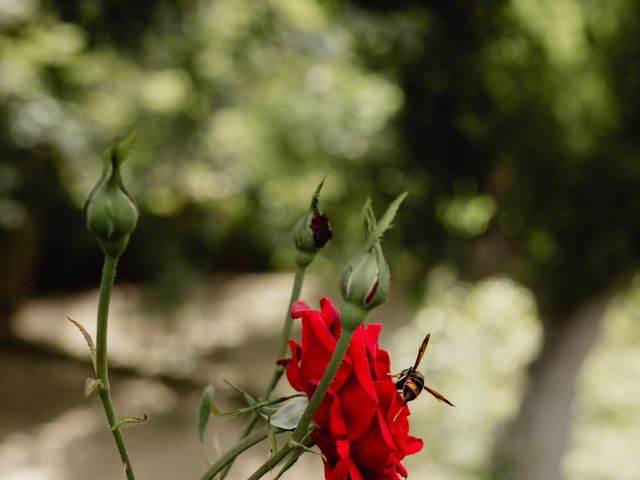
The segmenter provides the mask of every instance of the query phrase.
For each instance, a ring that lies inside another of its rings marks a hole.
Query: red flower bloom
[[[409,428],[408,417],[410,413],[408,407],[402,407],[402,397],[397,392],[390,373],[390,362],[388,353],[378,347],[378,338],[382,327],[379,323],[356,328],[344,359],[324,399],[313,419],[318,426],[311,435],[325,457],[325,478],[331,480],[397,480],[399,476],[406,477],[407,472],[400,462],[406,456],[420,451],[424,445],[421,440],[408,435]],[[320,302],[321,312],[312,310],[303,302],[296,302],[291,309],[291,315],[295,318],[302,318],[302,345],[292,339],[289,343],[293,355],[287,367],[287,378],[294,389],[304,393],[310,398],[315,390],[334,350],[341,328],[339,313],[330,300],[324,297]]]

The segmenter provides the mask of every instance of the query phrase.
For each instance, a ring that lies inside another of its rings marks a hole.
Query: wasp
[[[411,367],[403,370],[398,374],[394,375],[395,383],[397,391],[402,395],[403,401],[403,406],[409,402],[417,398],[424,389],[438,400],[452,406],[454,406],[445,396],[433,389],[425,385],[424,375],[417,370],[420,363],[425,353],[431,335],[429,332],[424,339],[420,347],[414,365]]]

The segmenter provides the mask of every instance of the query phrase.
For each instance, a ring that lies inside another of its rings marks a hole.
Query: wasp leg
[[[451,406],[455,407],[455,405],[449,401],[446,397],[437,391],[427,386],[424,386],[424,390],[428,392],[438,400],[447,404]]]
[[[402,411],[406,406],[406,403],[403,403],[395,415],[392,421],[393,422],[395,422],[397,418]]]

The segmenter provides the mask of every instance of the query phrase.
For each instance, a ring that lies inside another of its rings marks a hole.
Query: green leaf
[[[372,207],[371,198],[368,196],[362,210],[362,217],[365,233],[365,238],[369,239],[374,230],[376,226],[376,219]]]
[[[96,360],[96,348],[91,336],[88,332],[83,326],[83,325],[67,316],[68,321],[75,325],[82,334],[90,351],[90,355],[94,371],[97,373]],[[86,388],[85,391],[85,396],[89,396],[86,393]]]
[[[248,412],[254,411],[255,407],[251,407],[243,408],[226,412],[221,411],[213,402],[210,405],[211,414],[217,417],[228,418],[234,418]]]
[[[408,192],[404,192],[395,199],[391,203],[377,224],[375,224],[375,216],[372,222],[373,227],[367,238],[367,242],[365,243],[364,250],[367,250],[380,241],[384,233],[390,228],[400,206],[408,194]],[[370,228],[366,222],[372,220],[368,218],[369,215],[373,216],[373,211],[369,212],[370,208],[370,201],[368,200],[365,204],[365,209],[363,213],[365,217],[365,222],[366,228]]]
[[[227,418],[234,418],[244,414],[249,413],[260,408],[266,404],[260,403],[247,407],[225,412],[221,411],[213,402],[210,405],[211,410],[211,414],[218,417]]]
[[[212,402],[215,394],[215,388],[211,385],[209,385],[204,389],[199,408],[198,423],[198,434],[200,443],[204,444],[204,434],[210,417],[211,409]]]
[[[308,404],[308,399],[305,397],[297,397],[286,402],[271,416],[270,421],[271,425],[284,430],[295,430]]]
[[[86,378],[85,383],[84,395],[87,399],[98,387],[100,387],[102,384],[101,380],[89,377],[90,378]]]
[[[248,405],[252,406],[258,403],[256,399],[247,392],[239,387],[231,383],[227,380],[223,380],[233,389],[237,391],[238,393],[242,394],[244,398]]]
[[[133,424],[137,424],[145,422],[148,418],[147,414],[143,414],[143,417],[127,416],[123,416],[114,426],[110,428],[111,431],[115,431],[124,428]]]
[[[305,396],[301,394],[295,394],[290,396],[273,399],[255,403],[247,407],[241,408],[227,412],[221,411],[212,401],[211,406],[211,412],[214,416],[226,418],[232,418],[257,410],[264,414],[265,407],[269,407],[293,398]],[[271,412],[266,412],[267,416],[271,414]]]
[[[314,212],[318,210],[318,205],[320,193],[327,176],[325,175],[322,179],[320,183],[318,185],[315,191],[311,201],[311,208]]]
[[[128,157],[132,150],[138,138],[138,134],[136,130],[133,130],[128,136],[121,140],[117,138],[112,149],[114,156],[115,154],[116,162],[120,165]]]

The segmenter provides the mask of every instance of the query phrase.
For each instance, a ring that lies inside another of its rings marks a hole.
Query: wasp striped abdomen
[[[424,376],[418,371],[411,369],[405,369],[400,373],[400,378],[396,383],[396,389],[402,393],[403,400],[404,404],[417,398],[424,388]]]

